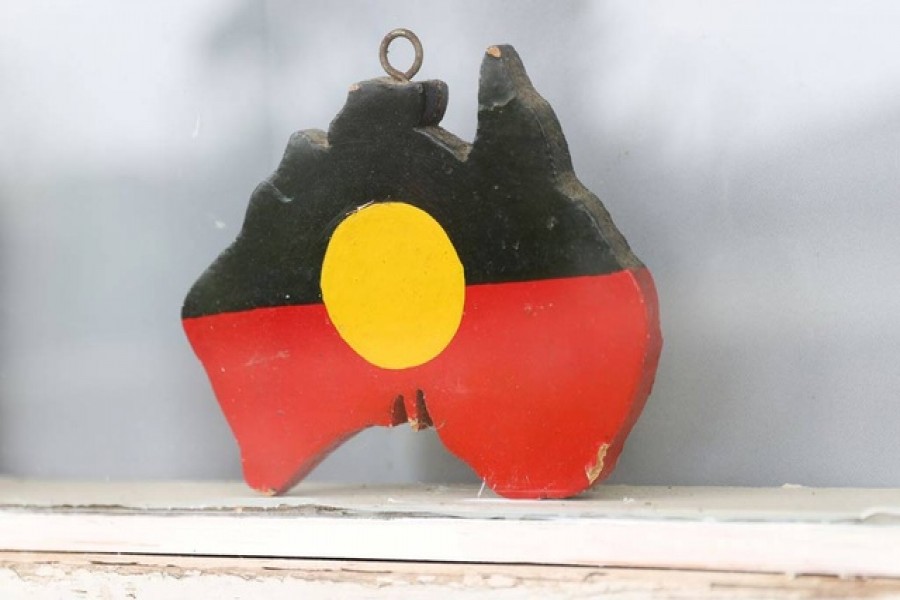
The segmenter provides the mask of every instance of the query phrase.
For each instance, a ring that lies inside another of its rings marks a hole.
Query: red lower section
[[[184,320],[185,332],[207,371],[217,397],[241,447],[246,480],[253,488],[270,493],[285,491],[301,479],[332,450],[356,432],[373,425],[393,425],[414,417],[416,391],[422,390],[430,417],[447,448],[469,464],[496,492],[509,497],[567,497],[579,493],[612,472],[625,439],[640,412],[652,385],[661,345],[656,294],[649,271],[643,269],[606,275],[471,286],[466,289],[465,311],[459,331],[443,353],[422,366],[397,371],[381,369],[363,360],[339,337],[322,304],[268,308]],[[608,446],[599,470],[596,458],[603,445]],[[403,395],[406,410],[396,399]]]

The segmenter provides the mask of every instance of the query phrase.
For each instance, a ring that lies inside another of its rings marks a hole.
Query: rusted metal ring
[[[384,70],[394,79],[402,82],[406,82],[412,79],[417,73],[421,67],[423,60],[423,47],[418,37],[410,30],[403,28],[399,28],[391,31],[385,36],[381,42],[379,53],[380,62]],[[404,72],[400,71],[391,65],[388,56],[388,49],[393,40],[399,37],[405,38],[413,45],[415,56],[413,63],[409,69]]]

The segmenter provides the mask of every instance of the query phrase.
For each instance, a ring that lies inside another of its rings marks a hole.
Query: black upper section
[[[346,105],[327,131],[307,130],[292,135],[279,168],[253,192],[241,233],[196,282],[184,302],[184,318],[261,307],[319,302],[321,265],[332,231],[347,214],[369,202],[402,201],[422,208],[445,228],[463,263],[467,284],[515,281],[604,273],[640,265],[599,200],[577,181],[559,123],[549,104],[535,91],[515,50],[509,45],[489,49],[482,64],[479,97],[478,132],[471,146],[437,126],[447,105],[447,85],[439,81],[401,83],[385,78],[363,82],[351,88]]]

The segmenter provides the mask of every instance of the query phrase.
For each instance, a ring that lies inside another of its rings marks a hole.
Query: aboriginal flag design
[[[656,294],[651,275],[630,249],[599,200],[576,180],[560,125],[548,103],[535,92],[513,47],[490,47],[481,67],[477,137],[471,146],[439,127],[449,93],[441,81],[409,82],[375,79],[352,86],[346,105],[326,132],[311,129],[293,134],[279,168],[253,192],[240,236],[203,274],[189,292],[182,310],[183,325],[241,448],[245,478],[250,486],[267,493],[282,493],[300,480],[340,443],[367,426],[409,423],[415,428],[434,426],[446,447],[470,465],[497,493],[510,497],[569,497],[608,476],[651,389],[661,345]]]

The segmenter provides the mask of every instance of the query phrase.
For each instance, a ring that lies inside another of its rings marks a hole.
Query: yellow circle
[[[321,285],[323,300],[329,316],[342,338],[361,356],[374,365],[388,369],[401,369],[423,364],[438,355],[450,343],[458,328],[462,317],[465,289],[463,267],[449,237],[437,221],[421,209],[401,202],[387,202],[367,205],[351,214],[337,226],[327,247],[322,268]]]

